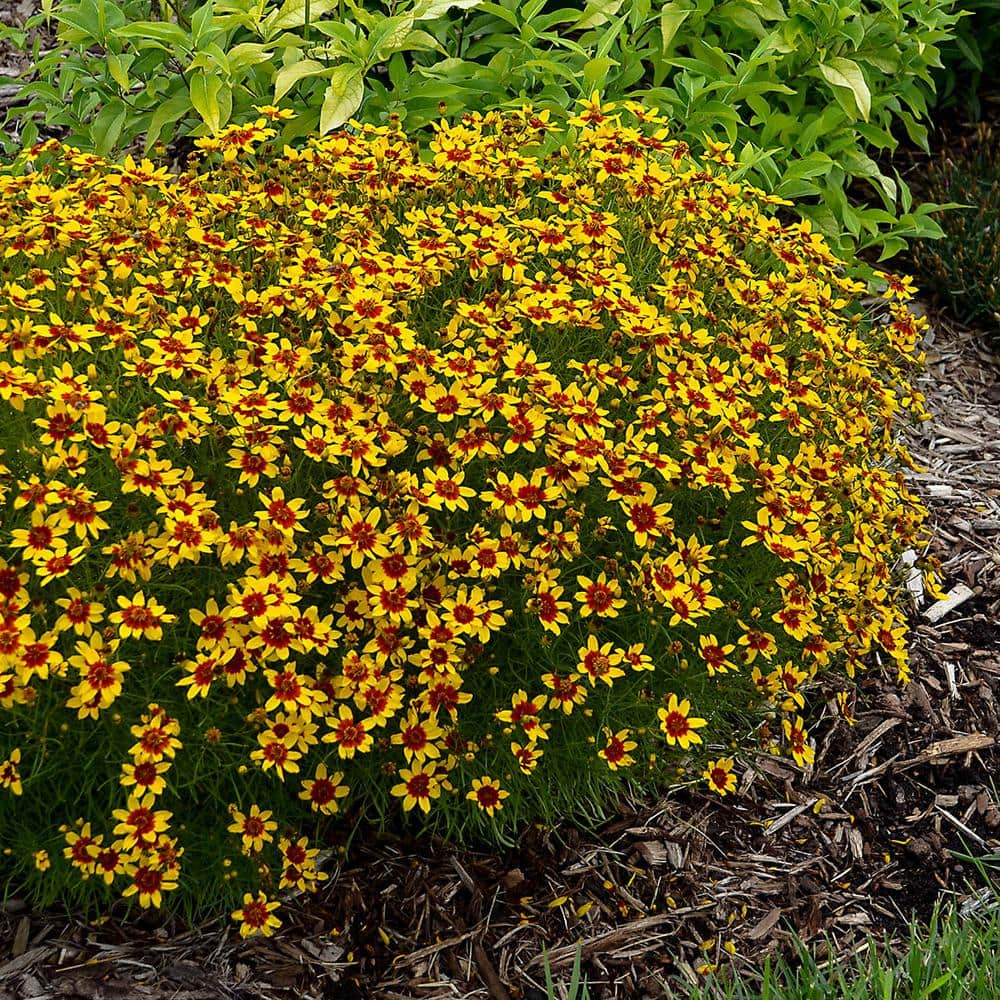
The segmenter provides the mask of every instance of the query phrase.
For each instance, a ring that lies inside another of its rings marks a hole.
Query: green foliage
[[[934,89],[930,69],[939,64],[938,44],[947,38],[957,19],[950,2],[871,4],[856,0],[846,3],[779,2],[714,4],[701,0],[681,0],[665,5],[660,14],[662,36],[670,38],[670,53],[653,63],[654,77],[650,98],[665,104],[690,134],[720,126],[753,182],[784,197],[808,200],[798,209],[845,254],[878,246],[883,260],[902,250],[908,238],[939,236],[930,205],[913,206],[906,184],[895,171],[890,178],[872,157],[898,146],[893,130],[903,127],[913,142],[927,148],[927,103]],[[847,197],[848,187],[859,180],[878,197],[880,204],[851,205]]]
[[[325,133],[345,123],[361,105],[364,79],[374,66],[396,53],[438,47],[432,37],[415,26],[438,15],[448,5],[434,0],[417,0],[404,12],[392,17],[370,15],[348,0],[357,20],[339,18],[344,0],[213,0],[164,9],[157,0],[68,0],[55,6],[49,4],[29,22],[29,29],[53,18],[66,51],[54,51],[33,66],[37,78],[21,92],[31,102],[17,114],[27,118],[43,112],[45,125],[69,128],[68,142],[101,155],[116,153],[142,139],[148,152],[158,140],[167,141],[174,135],[212,135],[231,122],[244,123],[256,117],[255,107],[285,98],[294,89],[293,102],[301,111],[294,134]],[[35,141],[38,127],[29,120],[21,137],[26,145]]]
[[[709,141],[726,141],[736,148],[742,173],[755,184],[800,201],[799,212],[823,232],[842,256],[873,247],[887,260],[912,238],[940,236],[931,205],[913,205],[905,181],[884,171],[873,157],[896,148],[899,127],[926,149],[928,103],[934,94],[933,68],[942,66],[938,46],[950,38],[958,19],[953,0],[835,0],[734,0],[721,4],[706,0],[596,0],[564,6],[537,0],[407,0],[380,4],[343,0],[220,0],[155,8],[153,0],[67,0],[47,4],[29,26],[53,18],[68,52],[53,52],[35,64],[36,78],[24,91],[31,103],[13,113],[26,120],[22,136],[26,145],[36,140],[35,114],[43,114],[46,125],[70,128],[69,142],[108,156],[145,137],[145,150],[176,135],[204,135],[255,118],[254,106],[282,102],[299,113],[281,136],[286,143],[317,130],[323,134],[352,119],[383,124],[396,115],[411,132],[425,128],[445,113],[520,107],[526,100],[557,115],[597,89],[609,101],[631,96],[667,111],[681,137],[702,151]],[[876,198],[874,204],[851,204],[846,192],[858,181]]]
[[[959,321],[986,326],[995,332],[1000,321],[1000,245],[996,231],[1000,210],[1000,136],[989,127],[981,124],[973,135],[965,138],[930,163],[922,183],[930,197],[941,197],[966,203],[961,211],[949,212],[941,217],[944,238],[933,242],[919,241],[914,243],[911,251],[915,270],[922,286],[938,295]]]
[[[1000,0],[964,0],[961,4],[963,17],[957,26],[954,39],[941,45],[942,68],[935,72],[939,97],[938,105],[943,108],[958,106],[973,120],[980,120],[982,113],[979,97],[979,90],[984,77],[996,76],[997,61],[1000,57]]]

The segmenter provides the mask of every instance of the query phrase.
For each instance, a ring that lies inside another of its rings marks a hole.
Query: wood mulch
[[[291,900],[283,907],[284,925],[273,939],[240,941],[235,924],[221,920],[193,931],[106,921],[98,927],[54,914],[28,912],[16,898],[0,907],[0,1000],[59,997],[197,1000],[204,998],[321,998],[526,1000],[544,996],[543,949],[558,980],[567,980],[578,943],[594,999],[664,997],[671,976],[695,983],[705,963],[746,969],[790,947],[791,930],[825,948],[827,933],[841,955],[865,948],[869,936],[897,933],[912,914],[926,917],[936,901],[950,899],[969,912],[994,904],[976,889],[976,868],[953,854],[1000,855],[1000,747],[1000,359],[986,353],[983,339],[935,317],[927,342],[928,367],[916,385],[927,397],[932,420],[906,432],[919,471],[910,476],[930,511],[935,532],[929,551],[942,562],[949,603],[933,602],[913,580],[912,683],[903,689],[877,671],[862,677],[853,727],[831,710],[814,728],[819,743],[811,774],[767,754],[743,756],[739,793],[722,799],[686,789],[657,802],[625,802],[598,835],[531,827],[514,851],[480,853],[372,833],[356,836],[345,857],[331,852],[330,880],[319,895]]]

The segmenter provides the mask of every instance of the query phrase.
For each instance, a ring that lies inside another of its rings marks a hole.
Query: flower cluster
[[[555,787],[571,801],[586,781],[613,782],[727,740],[725,705],[764,705],[760,743],[808,765],[812,752],[802,716],[820,673],[853,675],[876,652],[906,678],[906,646],[890,568],[896,551],[919,540],[923,513],[892,466],[908,459],[892,435],[895,418],[922,405],[908,384],[922,328],[893,284],[886,323],[870,323],[835,258],[807,224],[784,225],[773,216],[778,200],[731,180],[725,147],[698,165],[648,109],[584,103],[573,147],[543,160],[531,151],[549,129],[545,114],[468,115],[419,151],[398,129],[364,126],[272,157],[225,132],[205,146],[206,169],[174,177],[147,161],[113,165],[50,141],[30,152],[31,171],[1,173],[0,421],[0,754],[0,828],[68,819],[82,780],[108,811],[63,827],[66,860],[82,874],[155,906],[184,879],[175,821],[191,830],[218,805],[225,845],[260,888],[310,890],[324,878],[300,824],[347,809],[384,817],[392,804],[430,819],[466,810],[482,826],[528,816]],[[248,894],[235,914],[246,934],[275,926],[274,903]],[[736,787],[732,757],[707,762],[707,786],[722,794]]]

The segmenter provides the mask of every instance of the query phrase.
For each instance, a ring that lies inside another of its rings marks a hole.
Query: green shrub
[[[983,116],[978,92],[982,83],[996,81],[998,60],[1000,60],[1000,0],[962,0],[960,7],[963,16],[957,26],[954,38],[941,44],[942,67],[935,71],[938,97],[936,104],[941,109],[957,106],[975,122]]]
[[[936,295],[961,322],[981,325],[995,333],[1000,323],[1000,241],[996,232],[1000,215],[1000,136],[988,125],[980,125],[972,135],[962,138],[928,164],[921,179],[922,184],[931,197],[941,196],[965,204],[961,210],[943,214],[941,221],[945,237],[932,242],[916,241],[911,249],[913,265],[922,287]]]
[[[574,102],[598,90],[604,99],[638,98],[668,114],[676,136],[702,152],[721,140],[733,145],[743,177],[791,200],[844,257],[872,247],[889,259],[911,238],[939,235],[928,205],[913,206],[904,180],[885,174],[873,157],[895,148],[900,128],[926,149],[926,119],[940,47],[955,28],[954,0],[902,0],[891,4],[852,0],[736,0],[722,5],[708,0],[610,0],[565,7],[538,0],[416,0],[388,6],[345,0],[220,0],[179,5],[167,19],[155,17],[152,0],[61,0],[50,7],[66,50],[38,60],[24,95],[30,102],[11,113],[22,120],[25,144],[36,140],[35,116],[69,129],[68,142],[107,156],[144,137],[147,154],[160,138],[212,134],[229,122],[251,122],[258,106],[283,103],[298,112],[281,135],[285,142],[339,127],[350,119],[385,125],[396,116],[410,132],[427,128],[442,114],[518,107],[527,100],[561,119]],[[863,181],[876,203],[851,206],[845,192],[853,181]],[[47,10],[29,22],[35,27],[50,16]]]
[[[198,142],[210,159],[201,173],[175,177],[147,162],[116,165],[52,142],[30,153],[32,171],[0,173],[0,229],[6,251],[0,296],[0,546],[0,828],[11,862],[41,900],[61,894],[90,905],[132,893],[143,907],[175,898],[208,908],[251,885],[269,893],[317,884],[314,841],[342,814],[386,825],[409,815],[445,837],[509,837],[520,821],[595,817],[626,780],[641,788],[702,781],[721,795],[734,789],[732,745],[813,760],[805,723],[876,652],[906,680],[905,624],[890,566],[900,548],[920,544],[925,513],[891,468],[905,457],[892,423],[923,404],[907,383],[923,324],[906,309],[907,282],[889,278],[890,321],[873,326],[836,258],[807,223],[784,226],[771,214],[777,200],[732,180],[724,156],[694,164],[654,118],[622,125],[613,106],[586,105],[571,121],[576,143],[542,161],[543,114],[467,116],[421,149],[388,127],[332,135],[274,159],[253,149],[274,136],[265,119]],[[248,896],[240,916],[245,931],[267,918],[265,903]]]

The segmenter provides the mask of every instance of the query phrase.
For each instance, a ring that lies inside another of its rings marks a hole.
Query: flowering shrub
[[[908,457],[892,437],[895,418],[923,406],[907,382],[922,324],[906,309],[907,282],[889,278],[890,321],[870,323],[836,260],[807,223],[784,226],[772,216],[777,199],[731,181],[726,146],[698,165],[648,111],[583,102],[575,145],[543,160],[531,153],[547,129],[544,114],[468,115],[419,150],[398,130],[369,126],[267,157],[268,118],[201,141],[206,169],[176,177],[146,161],[114,165],[51,142],[30,151],[31,171],[0,175],[3,262],[0,325],[2,560],[0,564],[0,828],[9,860],[37,893],[103,902],[121,894],[143,907],[223,896],[247,935],[278,926],[274,895],[323,881],[317,846],[329,820],[413,816],[447,836],[508,835],[520,819],[592,813],[625,779],[665,787],[681,778],[726,795],[736,787],[733,735],[805,764],[813,757],[804,718],[824,703],[847,706],[847,682],[872,653],[907,678],[904,626],[890,567],[898,548],[919,542],[923,512],[892,467]]]

